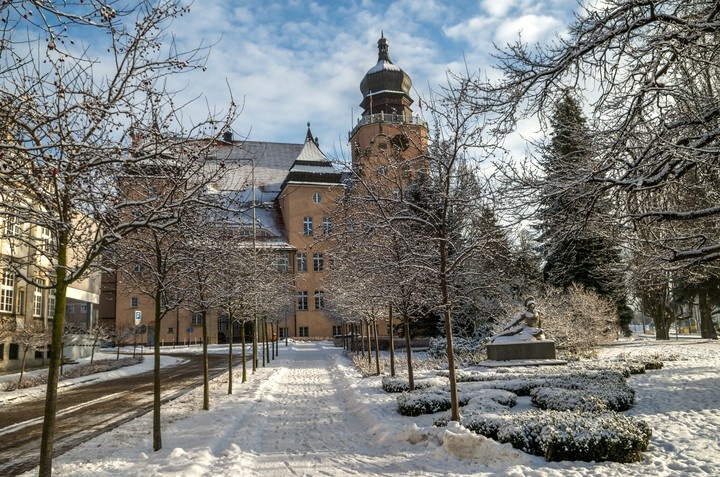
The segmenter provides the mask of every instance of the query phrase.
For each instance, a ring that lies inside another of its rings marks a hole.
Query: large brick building
[[[235,140],[229,133],[214,145],[214,155],[223,160],[230,172],[215,186],[219,192],[240,195],[242,201],[256,205],[244,209],[253,212],[245,214],[243,241],[254,236],[253,245],[274,249],[287,265],[288,273],[294,274],[295,294],[295,309],[281,317],[277,317],[279,337],[328,338],[341,332],[340,325],[330,320],[324,312],[325,294],[323,282],[331,262],[326,254],[326,246],[322,238],[332,232],[336,205],[354,175],[382,175],[386,173],[389,148],[404,158],[421,157],[427,147],[427,124],[412,112],[411,83],[409,76],[390,61],[387,40],[382,37],[378,43],[378,61],[367,73],[360,83],[362,115],[349,135],[352,149],[352,172],[339,170],[320,149],[310,130],[309,123],[304,143],[294,144]],[[100,319],[114,322],[118,328],[131,325],[137,311],[143,317],[151,317],[153,313],[152,301],[125,289],[118,274],[110,274],[104,279],[100,313]],[[155,335],[165,344],[193,342],[199,339],[199,317],[187,311],[180,310],[163,319],[162,328],[156,334],[152,322],[143,321],[150,330],[141,340],[152,341]],[[227,340],[228,324],[216,313],[211,313],[207,320],[209,342],[214,343]]]

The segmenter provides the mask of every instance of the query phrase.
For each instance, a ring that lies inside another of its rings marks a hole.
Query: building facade
[[[305,142],[296,144],[235,140],[229,132],[213,145],[213,155],[228,172],[212,186],[217,193],[231,195],[247,205],[239,218],[240,239],[248,246],[273,250],[292,278],[295,290],[294,308],[275,318],[278,337],[317,339],[330,338],[342,332],[340,324],[332,321],[324,311],[326,299],[324,281],[332,262],[327,239],[332,235],[337,205],[352,182],[349,177],[382,177],[391,168],[407,177],[417,168],[411,165],[414,159],[423,158],[427,147],[427,124],[418,116],[413,114],[410,93],[412,83],[408,75],[390,61],[387,41],[383,36],[378,43],[378,62],[367,73],[360,83],[362,116],[349,135],[352,148],[352,172],[339,170],[320,149],[308,126]],[[162,344],[182,344],[198,342],[202,320],[198,314],[179,309],[163,319],[163,324],[157,331],[152,320],[153,306],[151,300],[129,290],[119,274],[105,274],[99,319],[120,328],[133,326],[139,313],[144,332],[135,339],[148,344],[159,338]],[[229,335],[229,321],[214,311],[206,315],[209,343],[225,342]],[[239,334],[236,328],[232,334],[236,340]]]

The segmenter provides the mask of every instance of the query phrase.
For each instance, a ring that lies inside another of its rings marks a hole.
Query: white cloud
[[[514,7],[516,2],[513,0],[482,0],[481,3],[482,8],[493,17],[503,17],[508,14],[513,7]]]
[[[495,33],[495,41],[498,46],[502,46],[516,42],[520,36],[523,42],[532,44],[538,42],[543,43],[553,37],[564,29],[565,25],[560,19],[550,16],[529,14],[521,17],[502,22],[498,27]]]

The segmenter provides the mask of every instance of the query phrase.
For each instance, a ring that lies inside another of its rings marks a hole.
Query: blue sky
[[[172,29],[180,46],[214,43],[206,71],[182,75],[183,97],[205,96],[190,107],[205,109],[205,103],[222,108],[227,102],[229,85],[237,101],[244,102],[244,110],[233,126],[237,136],[259,141],[303,142],[308,121],[323,151],[331,157],[341,159],[347,150],[347,134],[361,113],[359,84],[365,73],[377,62],[377,43],[382,31],[389,42],[391,60],[412,76],[416,114],[418,96],[425,97],[444,82],[448,71],[463,72],[466,64],[471,71],[488,70],[492,64],[493,44],[504,45],[517,39],[519,32],[526,43],[545,42],[565,29],[578,5],[576,0],[401,0],[389,1],[367,0],[306,1],[300,0],[256,1],[196,0],[189,15],[176,22]]]

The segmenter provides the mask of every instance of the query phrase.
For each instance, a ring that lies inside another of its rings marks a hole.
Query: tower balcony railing
[[[388,113],[381,112],[379,113],[366,115],[359,117],[357,123],[349,134],[349,139],[352,138],[359,128],[365,125],[375,123],[383,123],[405,125],[419,125],[427,128],[427,121],[417,115],[412,115],[408,116],[404,114]]]

